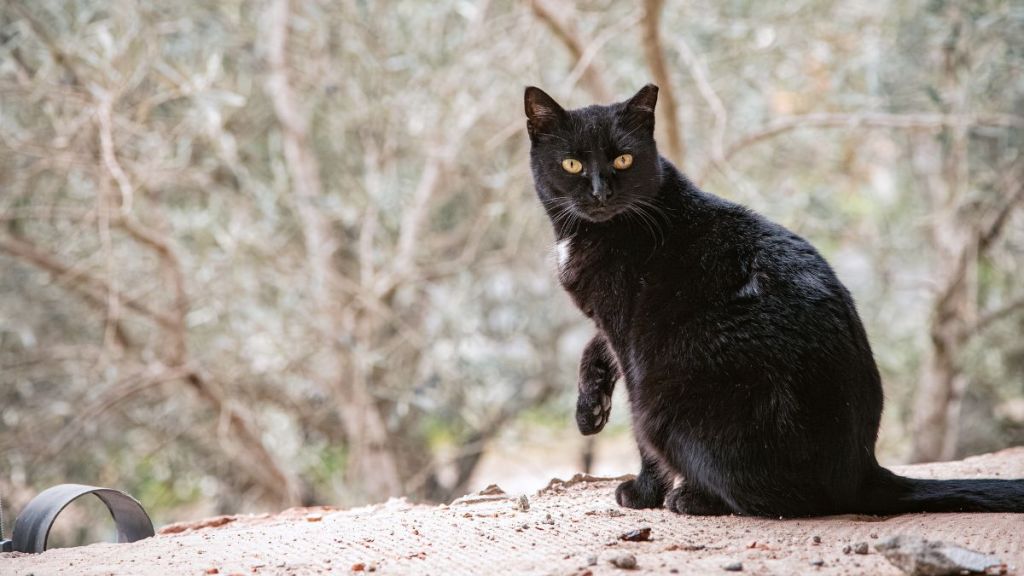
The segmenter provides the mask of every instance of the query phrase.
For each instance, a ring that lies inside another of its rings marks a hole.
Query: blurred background
[[[157,524],[221,513],[270,511],[301,504],[357,505],[403,494],[416,501],[444,501],[490,483],[523,493],[582,469],[611,475],[637,471],[621,385],[612,423],[593,443],[580,438],[572,418],[578,356],[592,330],[557,285],[550,255],[553,234],[532,190],[522,100],[525,85],[540,85],[568,107],[625,99],[648,81],[661,85],[657,136],[663,153],[709,191],[753,207],[813,241],[857,298],[885,382],[887,403],[878,452],[884,464],[956,458],[1024,442],[1024,42],[1024,5],[1010,0],[761,1],[366,0],[142,1],[0,0],[0,482],[10,518],[34,494],[53,483],[76,482],[124,488],[145,503]]]

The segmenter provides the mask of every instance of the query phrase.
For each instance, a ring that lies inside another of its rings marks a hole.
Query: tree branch
[[[584,41],[578,30],[568,21],[560,15],[565,13],[565,7],[552,5],[552,0],[529,0],[529,4],[534,13],[568,49],[574,61],[578,62],[582,60],[588,42]],[[612,102],[613,96],[606,81],[604,73],[593,61],[586,66],[582,76],[590,91],[595,97],[604,102]]]
[[[676,102],[672,81],[665,63],[660,34],[660,17],[664,0],[644,0],[643,43],[647,62],[656,83],[659,87],[659,94],[662,104],[657,108],[661,112],[668,139],[667,153],[671,160],[681,167],[685,166],[685,143],[681,136],[681,129],[677,115]]]
[[[961,339],[966,339],[976,335],[982,332],[992,324],[1010,316],[1019,310],[1024,309],[1024,295],[1023,295],[997,308],[984,313],[973,323],[963,328],[960,333]]]
[[[970,126],[994,126],[1019,128],[1024,127],[1024,117],[1006,114],[990,115],[964,115],[924,113],[920,114],[901,114],[865,112],[863,113],[817,113],[779,118],[772,121],[761,129],[741,137],[728,147],[723,156],[723,161],[729,161],[737,154],[749,147],[794,130],[804,128],[884,128],[914,130],[931,130],[948,126],[955,126],[964,123]],[[700,170],[697,181],[705,181],[714,165],[713,158]]]
[[[0,236],[0,250],[5,252],[18,259],[33,265],[47,272],[63,285],[75,292],[97,307],[105,308],[110,288],[106,282],[81,270],[76,270],[27,240],[10,236]],[[152,309],[139,301],[121,298],[121,303],[127,308],[153,321],[164,328],[176,327],[176,319],[169,315]]]
[[[311,149],[308,134],[308,120],[301,111],[292,88],[286,54],[290,17],[289,0],[276,0],[271,4],[266,17],[268,22],[266,59],[269,71],[265,82],[266,94],[270,99],[281,129],[284,154],[291,181],[296,208],[303,223],[302,230],[311,270],[313,294],[319,308],[330,307],[328,292],[332,267],[331,260],[337,248],[327,220],[320,214],[316,204],[322,195],[319,161]]]
[[[979,253],[985,253],[1000,237],[1012,213],[1024,200],[1024,178],[1021,178],[1021,173],[1024,166],[1024,161],[1018,160],[1010,169],[1006,171],[1003,180],[1003,187],[1007,190],[1006,195],[1007,199],[997,211],[991,222],[980,231],[979,238]]]
[[[684,39],[680,38],[677,44],[677,48],[692,77],[702,97],[712,111],[715,120],[712,133],[710,158],[712,165],[722,170],[732,170],[725,156],[725,136],[728,126],[728,114],[724,105],[711,84],[705,63],[699,59]],[[701,184],[702,180],[698,180],[697,185]]]

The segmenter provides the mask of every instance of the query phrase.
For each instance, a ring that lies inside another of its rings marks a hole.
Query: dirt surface
[[[939,540],[998,556],[1015,575],[1024,567],[1024,514],[920,514],[891,517],[846,516],[804,520],[777,520],[734,517],[708,518],[678,516],[664,510],[633,511],[616,507],[613,494],[617,480],[578,476],[568,481],[553,481],[537,493],[528,494],[528,507],[518,497],[493,489],[440,506],[411,505],[402,500],[346,511],[327,508],[292,509],[277,515],[231,516],[167,526],[154,538],[132,544],[97,544],[85,547],[51,550],[39,555],[0,554],[0,575],[118,574],[324,574],[331,573],[436,574],[532,574],[587,575],[647,573],[670,574],[901,574],[873,549],[879,541],[901,534]],[[1024,448],[1016,448],[959,462],[897,468],[901,474],[922,477],[1024,477]]]

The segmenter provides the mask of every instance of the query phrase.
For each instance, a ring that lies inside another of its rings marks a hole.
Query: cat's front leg
[[[634,509],[659,508],[664,505],[666,493],[671,484],[672,477],[653,457],[640,446],[640,451],[642,462],[640,471],[636,478],[622,483],[616,489],[615,496],[617,503],[621,506]]]
[[[576,417],[579,430],[583,435],[591,435],[600,432],[608,421],[611,407],[611,398],[615,383],[619,376],[619,371],[614,358],[603,335],[598,333],[591,340],[584,349],[580,363]]]

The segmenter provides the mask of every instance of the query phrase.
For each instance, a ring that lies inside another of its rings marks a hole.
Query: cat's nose
[[[611,196],[612,192],[606,181],[600,178],[596,177],[592,180],[592,194],[600,203],[604,204]]]

